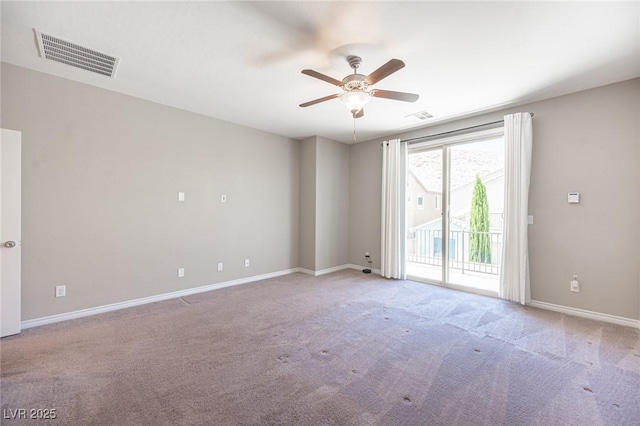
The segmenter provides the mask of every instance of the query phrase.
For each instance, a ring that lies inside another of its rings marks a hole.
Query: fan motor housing
[[[342,81],[343,85],[342,88],[347,91],[355,91],[353,90],[363,91],[369,86],[364,80],[366,76],[359,74],[352,74],[345,77]]]

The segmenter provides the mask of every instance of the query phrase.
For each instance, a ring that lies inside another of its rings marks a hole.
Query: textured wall
[[[350,169],[350,149],[348,145],[327,139],[317,137],[317,167],[316,254],[316,270],[321,270],[349,263],[349,245]]]
[[[364,264],[364,251],[371,252],[374,269],[380,266],[380,221],[381,139],[348,146],[315,137],[301,143],[289,139],[9,65],[2,64],[2,127],[23,131],[23,320],[107,304],[296,267],[318,270],[347,263]],[[398,135],[407,139],[501,119],[506,112],[534,111],[534,140],[530,209],[535,219],[530,232],[532,299],[635,319],[640,318],[639,250],[640,79],[637,79]],[[583,284],[580,294],[568,292],[568,282],[575,273]],[[581,191],[581,204],[567,205],[566,192]],[[68,285],[66,298],[53,298],[54,285]],[[177,191],[186,192],[186,202],[177,203]],[[176,277],[178,266],[187,269],[183,280]],[[216,262],[225,262],[225,271],[216,272]],[[243,268],[244,258],[251,258],[251,268]],[[219,203],[222,193],[228,196],[227,204]]]
[[[315,136],[306,139],[300,142],[300,218],[299,267],[312,271],[316,271],[316,191],[316,151],[317,139]]]
[[[535,113],[533,124],[534,139],[529,211],[534,217],[534,224],[529,227],[531,278],[531,293],[534,300],[635,319],[640,318],[640,290],[639,271],[640,249],[640,178],[638,172],[640,164],[640,78],[436,126],[392,136],[405,139],[458,129],[501,119],[505,113],[528,111]],[[381,138],[351,146],[351,263],[360,263],[363,250],[372,250],[374,267],[379,267],[380,224]],[[582,284],[581,293],[569,293],[569,282],[576,273]],[[581,203],[576,205],[567,205],[567,194],[571,191],[581,192]]]
[[[23,258],[22,304],[24,320],[298,267],[299,142],[282,137],[10,65],[2,64],[2,127],[22,131],[23,155]],[[67,285],[67,297],[54,299],[54,285]],[[177,267],[185,267],[186,277],[177,279]],[[186,202],[178,203],[178,191],[186,192]],[[224,271],[217,273],[216,262],[224,262]],[[251,258],[251,267],[244,268],[244,258]],[[227,195],[227,203],[220,203],[221,194]]]
[[[315,136],[301,141],[300,219],[300,267],[313,271],[319,271],[349,263],[349,221],[350,195],[349,185],[350,177],[350,146],[321,137]]]
[[[364,255],[367,251],[371,254],[372,268],[380,269],[381,243],[381,191],[382,169],[382,155],[381,140],[351,145],[350,166],[351,179],[350,184],[351,195],[350,212],[350,263],[358,265],[368,266]]]

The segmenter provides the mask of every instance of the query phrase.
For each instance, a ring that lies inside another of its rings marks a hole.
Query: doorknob
[[[16,246],[16,243],[13,241],[8,241],[4,243],[4,246],[8,248],[12,248]]]

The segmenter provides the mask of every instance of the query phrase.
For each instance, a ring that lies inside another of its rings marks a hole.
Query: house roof
[[[451,179],[450,184],[451,190],[461,187],[474,181],[476,176],[485,177],[499,171],[504,169],[504,153],[496,151],[464,150],[457,150],[451,157]],[[420,152],[411,154],[408,161],[410,171],[427,191],[440,193],[442,189],[441,170],[442,172],[442,158],[440,154],[433,151],[428,152]]]

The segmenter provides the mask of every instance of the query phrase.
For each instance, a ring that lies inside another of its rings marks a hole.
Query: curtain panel
[[[381,262],[381,276],[389,278],[406,279],[405,256],[405,235],[406,181],[407,159],[407,143],[403,143],[398,139],[383,142],[382,187]]]
[[[501,298],[525,304],[530,301],[528,243],[528,201],[532,152],[532,119],[530,113],[517,113],[504,116],[505,164],[504,239],[502,255],[502,272],[500,276],[499,294]]]

